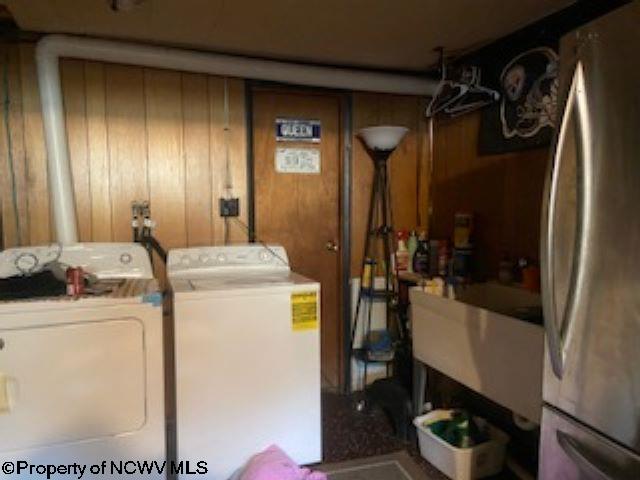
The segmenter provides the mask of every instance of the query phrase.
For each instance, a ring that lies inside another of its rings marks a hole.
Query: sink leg
[[[414,416],[420,416],[423,412],[423,406],[425,402],[425,395],[427,384],[427,369],[426,365],[417,359],[414,358],[413,373],[413,408]]]

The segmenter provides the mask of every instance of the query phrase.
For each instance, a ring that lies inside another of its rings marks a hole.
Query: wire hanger
[[[435,93],[426,109],[426,116],[431,117],[442,111],[450,105],[455,103],[466,94],[468,90],[468,86],[457,82],[453,82],[447,79],[447,71],[444,56],[444,47],[438,47],[440,68],[441,78]]]
[[[468,83],[468,89],[465,95],[459,98],[454,102],[448,103],[444,110],[445,113],[453,117],[478,109],[495,102],[500,99],[500,95],[496,90],[480,85],[481,77],[481,71],[479,67],[475,66],[465,67],[462,77],[463,81]]]
[[[500,95],[497,91],[481,85],[481,69],[476,66],[463,67],[459,81],[447,80],[447,71],[444,56],[444,51],[441,46],[438,50],[440,54],[440,64],[441,78],[436,91],[427,108],[426,115],[430,117],[442,112],[454,117],[480,108],[499,100]]]

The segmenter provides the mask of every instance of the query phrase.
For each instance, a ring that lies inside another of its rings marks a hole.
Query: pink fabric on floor
[[[327,480],[326,474],[319,472],[314,472],[307,468],[300,467],[282,450],[277,445],[272,445],[262,452],[255,455],[250,459],[239,478],[239,480]]]

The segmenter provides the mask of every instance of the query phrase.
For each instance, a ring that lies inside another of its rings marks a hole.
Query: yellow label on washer
[[[318,329],[317,298],[317,292],[301,292],[299,293],[292,293],[291,297],[292,313],[292,329],[296,331],[314,329]]]

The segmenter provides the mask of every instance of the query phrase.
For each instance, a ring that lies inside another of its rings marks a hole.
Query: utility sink
[[[537,423],[540,419],[542,399],[541,393],[544,344],[544,335],[539,295],[514,286],[507,286],[492,282],[470,285],[458,290],[456,299],[444,298],[425,293],[419,286],[410,290],[413,349],[415,359],[434,368],[492,400],[508,408],[520,416]]]
[[[543,324],[541,300],[540,294],[531,292],[520,287],[500,284],[495,282],[487,282],[467,285],[456,290],[456,300],[465,304],[481,308],[510,317],[541,325]]]

